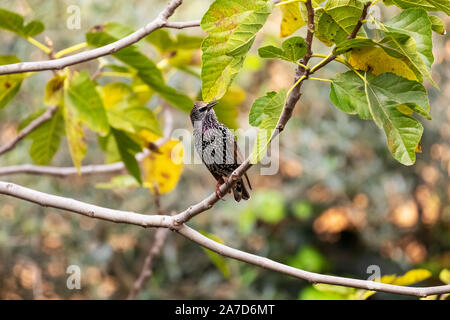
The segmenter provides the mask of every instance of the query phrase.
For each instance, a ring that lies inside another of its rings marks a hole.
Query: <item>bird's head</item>
[[[209,103],[202,101],[196,101],[192,109],[190,115],[191,121],[194,125],[194,122],[199,121],[203,121],[207,114],[212,113],[210,112],[214,113],[215,112],[211,109],[218,103],[217,101],[209,102]]]

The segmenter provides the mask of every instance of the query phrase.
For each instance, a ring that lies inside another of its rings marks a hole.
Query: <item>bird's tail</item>
[[[234,198],[238,203],[241,199],[245,200],[248,200],[250,197],[249,193],[245,185],[243,180],[242,179],[238,181],[237,182],[233,188],[233,192]],[[249,187],[251,188],[250,185],[249,183]]]

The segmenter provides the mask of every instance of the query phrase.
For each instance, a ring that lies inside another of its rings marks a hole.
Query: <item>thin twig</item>
[[[102,47],[79,53],[69,56],[49,61],[24,62],[13,64],[0,66],[0,75],[29,72],[32,71],[59,70],[71,65],[77,64],[91,60],[114,53],[121,49],[131,45],[137,42],[147,35],[156,30],[163,27],[180,29],[185,28],[199,26],[200,22],[198,21],[176,22],[167,22],[168,18],[172,16],[176,8],[181,5],[182,0],[172,0],[168,5],[158,16],[155,20],[131,34],[119,40]]]
[[[45,112],[40,116],[34,120],[19,132],[15,138],[6,144],[0,147],[0,155],[1,155],[13,149],[17,144],[38,127],[47,121],[50,120],[59,107],[56,106],[52,106]]]
[[[450,285],[437,286],[433,287],[409,287],[380,283],[368,280],[361,280],[343,277],[332,276],[309,272],[282,264],[275,261],[226,246],[210,239],[184,224],[180,225],[176,221],[177,216],[159,215],[145,215],[132,212],[116,210],[93,205],[72,199],[57,196],[37,191],[14,184],[6,182],[0,182],[0,194],[6,195],[28,201],[46,207],[50,207],[68,211],[90,217],[118,223],[123,223],[147,227],[157,227],[168,228],[177,232],[185,237],[202,246],[225,256],[264,268],[305,280],[315,283],[323,283],[386,292],[424,297],[426,296],[445,293],[450,293]]]

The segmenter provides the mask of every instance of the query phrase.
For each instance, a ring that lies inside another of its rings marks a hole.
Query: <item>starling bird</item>
[[[217,181],[216,190],[216,195],[220,198],[219,188],[221,184],[225,182],[232,172],[243,162],[235,139],[230,129],[218,121],[213,108],[217,103],[216,101],[209,103],[200,101],[195,103],[190,115],[191,121],[194,128],[193,137],[194,135],[194,145],[203,162]],[[242,178],[236,182],[233,188],[234,199],[239,202],[242,199],[247,200],[250,196]],[[251,185],[246,173],[245,176],[249,189],[251,189]]]

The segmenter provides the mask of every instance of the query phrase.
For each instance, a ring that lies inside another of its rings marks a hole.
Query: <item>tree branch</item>
[[[182,0],[171,0],[167,7],[161,12],[155,20],[131,34],[115,42],[109,44],[105,46],[58,59],[47,61],[25,62],[0,66],[0,75],[29,72],[32,71],[58,70],[68,66],[88,61],[104,56],[109,55],[118,51],[137,42],[147,35],[156,30],[164,27],[181,29],[190,27],[199,26],[200,22],[198,21],[176,22],[167,22],[168,18],[173,15],[175,9],[181,5]]]
[[[61,178],[79,175],[77,167],[65,167],[45,166],[26,164],[13,166],[0,167],[0,176],[19,174],[46,175]],[[118,162],[110,164],[88,165],[80,167],[80,172],[82,175],[107,174],[117,173],[125,170],[125,166],[123,162]],[[164,136],[154,143],[157,147],[162,146],[170,137],[173,127],[173,118],[170,109],[167,104],[163,104],[164,122]],[[142,153],[137,154],[136,158],[139,163],[143,158],[148,155],[148,149]]]
[[[129,294],[127,298],[129,300],[134,300],[153,273],[153,260],[159,256],[168,234],[169,229],[165,228],[158,228],[155,233],[154,236],[153,244],[150,248],[145,259],[143,268],[138,278],[135,282],[132,289]],[[163,212],[160,201],[160,195],[157,188],[155,186],[155,204],[158,214],[162,216]]]
[[[22,140],[33,131],[42,124],[51,119],[54,114],[57,111],[58,107],[56,106],[52,106],[54,107],[51,107],[39,117],[32,121],[32,122],[19,132],[17,136],[12,140],[6,144],[2,146],[0,146],[0,155],[1,155],[11,150]]]
[[[177,232],[183,236],[202,246],[227,257],[242,261],[254,265],[315,283],[323,283],[393,293],[418,296],[423,297],[436,294],[450,293],[450,285],[420,288],[400,286],[375,282],[367,280],[361,280],[349,278],[325,275],[306,271],[285,265],[272,260],[229,247],[216,242],[202,235],[198,232],[184,224],[177,224],[176,216],[160,215],[146,215],[133,212],[121,211],[88,204],[83,202],[68,198],[61,197],[40,192],[14,184],[5,182],[0,182],[0,193],[27,201],[46,207],[50,207],[64,210],[94,218],[117,223],[123,223],[141,226],[146,228],[151,227],[157,227],[168,228]]]

